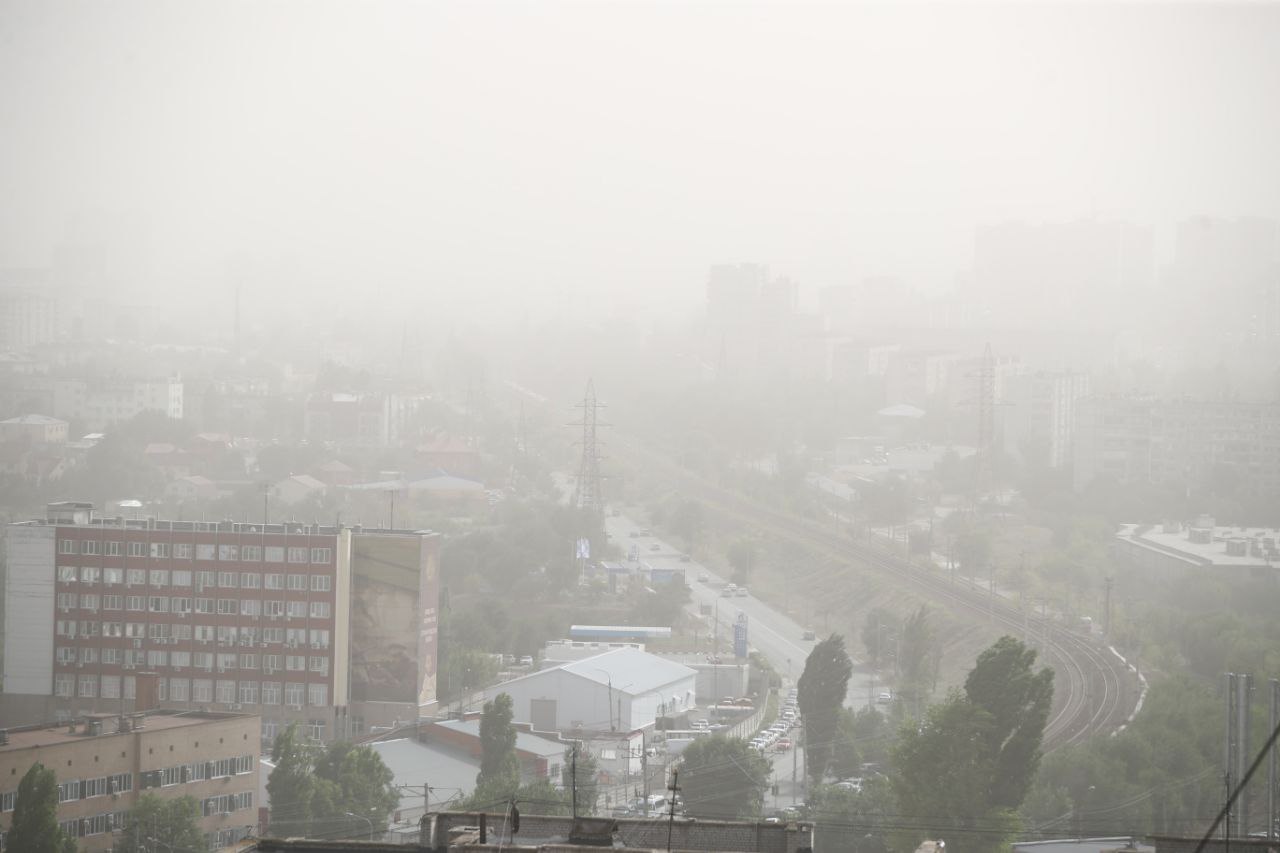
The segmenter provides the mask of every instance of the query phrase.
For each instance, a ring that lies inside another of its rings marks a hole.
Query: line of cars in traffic
[[[767,728],[756,734],[750,742],[752,747],[763,753],[770,750],[777,752],[785,752],[794,746],[790,733],[799,721],[799,713],[797,705],[797,689],[791,688],[780,708],[777,719]]]

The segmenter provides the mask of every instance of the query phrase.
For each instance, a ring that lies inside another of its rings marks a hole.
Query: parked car
[[[876,701],[880,704],[890,704],[892,701],[892,694],[887,691],[879,693]]]
[[[804,631],[802,635],[802,641],[814,641],[816,638],[815,632],[811,631]]]
[[[792,742],[789,738],[783,737],[778,740],[774,746],[776,752],[785,752],[792,748]]]
[[[527,667],[532,667],[534,663],[534,657],[525,655],[527,656],[522,656],[519,660],[520,665]]]
[[[704,571],[698,574],[697,579],[700,583],[706,583],[710,581],[710,577],[709,573]]]
[[[735,592],[736,597],[748,597],[749,593],[745,587],[739,587]]]

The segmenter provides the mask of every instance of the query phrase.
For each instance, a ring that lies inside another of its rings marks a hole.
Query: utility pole
[[[1110,641],[1111,631],[1111,619],[1112,593],[1114,582],[1113,577],[1106,577],[1104,582],[1105,586],[1104,627],[1104,639]]]
[[[670,853],[672,846],[672,836],[674,821],[674,813],[678,792],[681,790],[677,783],[678,775],[678,770],[673,769],[672,774],[672,780],[667,789],[672,793],[669,799],[669,823],[667,845],[667,851]]]
[[[576,766],[578,751],[578,743],[575,742],[572,750],[571,761],[571,781],[572,815],[575,821],[578,816],[577,793],[577,783]]]

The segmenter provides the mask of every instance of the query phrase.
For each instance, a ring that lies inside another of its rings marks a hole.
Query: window
[[[117,540],[109,540],[104,543],[106,556],[120,556],[121,552],[121,542]]]
[[[262,602],[257,599],[242,599],[240,602],[240,609],[241,615],[248,616],[259,616],[261,613],[261,608]]]
[[[310,616],[314,618],[328,618],[331,614],[331,603],[322,601],[314,601],[310,603]]]
[[[255,546],[250,545],[241,547],[241,559],[245,562],[260,562],[263,557],[263,550],[262,546]]]
[[[310,583],[312,591],[323,592],[331,591],[332,579],[329,575],[312,575]]]
[[[238,603],[236,599],[217,599],[217,613],[225,615],[235,615],[238,611]]]
[[[165,613],[169,612],[170,599],[166,596],[152,596],[149,600],[149,611],[155,613]]]
[[[102,661],[104,664],[119,665],[122,657],[122,650],[115,648],[103,648],[101,651]]]
[[[258,655],[254,653],[242,653],[239,657],[239,667],[242,669],[258,669]]]
[[[65,646],[59,646],[56,650],[56,658],[59,664],[74,664],[77,659],[77,652],[75,647]]]
[[[95,637],[100,635],[100,623],[96,621],[84,620],[80,620],[80,634],[85,637]]]
[[[307,644],[307,630],[302,628],[290,628],[286,630],[286,642],[289,647],[294,648]]]
[[[55,636],[73,638],[77,635],[78,620],[57,620],[55,627]]]
[[[107,777],[104,776],[91,779],[84,779],[82,785],[82,797],[86,799],[99,796],[103,796],[108,793],[107,786]]]
[[[120,677],[115,675],[103,675],[101,678],[101,697],[105,699],[120,698]]]
[[[192,640],[192,626],[188,623],[172,624],[173,637],[183,640]]]
[[[82,544],[82,554],[87,555],[101,555],[101,543],[96,540],[85,540]]]
[[[305,601],[287,601],[287,615],[290,617],[306,617],[308,610],[308,603]]]
[[[308,721],[307,730],[310,737],[317,740],[323,740],[325,728],[325,722],[321,719],[313,719]]]
[[[123,609],[123,596],[115,594],[102,595],[102,610],[111,610],[118,611]]]
[[[217,626],[217,639],[220,645],[234,645],[236,640],[237,630],[236,626]]]
[[[71,539],[61,539],[58,543],[58,553],[73,555],[78,552],[77,545],[77,540]]]
[[[314,564],[327,564],[331,562],[332,552],[331,548],[312,548],[310,552],[310,562]]]
[[[211,669],[213,665],[213,655],[209,652],[194,652],[192,655],[193,666],[207,671]]]
[[[97,690],[97,677],[93,675],[80,675],[78,679],[78,696],[84,698],[95,698]]]
[[[122,793],[132,791],[132,773],[122,773],[113,775],[108,777],[108,785],[111,793]]]
[[[258,629],[251,627],[240,627],[239,632],[239,638],[241,646],[257,646],[259,639],[259,633]]]
[[[146,543],[140,542],[129,542],[127,552],[129,557],[142,557],[146,556],[147,548]]]
[[[169,574],[168,570],[158,569],[154,569],[149,572],[150,586],[167,586],[169,583]]]
[[[281,666],[281,656],[274,654],[265,654],[261,657],[264,670],[268,672],[274,672],[279,670]]]
[[[288,563],[308,563],[308,549],[304,547],[288,547]]]
[[[171,612],[176,613],[190,613],[192,608],[192,599],[184,597],[173,597],[171,600]]]
[[[284,629],[280,628],[264,628],[262,631],[262,639],[264,643],[280,643],[284,641]]]
[[[168,623],[151,623],[149,626],[149,636],[153,639],[168,639],[170,627]]]
[[[236,682],[232,680],[218,680],[216,683],[216,696],[215,701],[224,704],[231,704],[235,702],[236,690]]]
[[[327,657],[323,656],[310,656],[310,671],[316,673],[327,676],[329,671],[329,661]]]
[[[277,563],[284,562],[284,551],[283,547],[277,546],[266,546],[264,549],[264,558],[266,562],[273,562]]]
[[[96,567],[82,567],[80,571],[80,579],[82,583],[90,584],[97,583],[100,576],[101,570]]]
[[[78,579],[78,571],[76,566],[58,566],[57,570],[58,582],[75,583]]]
[[[216,551],[214,544],[197,544],[196,549],[196,559],[203,561],[211,561],[215,559]]]
[[[327,630],[310,630],[310,637],[312,648],[328,648],[330,640],[330,632]]]
[[[188,680],[183,678],[170,678],[169,695],[169,700],[173,702],[184,702],[189,701],[190,689]]]
[[[134,676],[123,676],[123,699],[136,699],[136,680]]]
[[[304,699],[304,691],[305,685],[301,683],[296,683],[290,682],[285,684],[285,701],[287,705],[302,706]]]
[[[147,665],[152,667],[159,666],[168,666],[168,652],[165,650],[158,650],[148,650],[147,657]]]
[[[178,651],[174,650],[171,654],[170,664],[174,667],[184,667],[190,665],[191,652],[185,651]]]
[[[173,570],[171,573],[171,583],[173,586],[190,587],[192,583],[192,572],[189,570]]]
[[[216,586],[217,573],[209,571],[200,571],[196,573],[196,580],[199,591]]]
[[[289,655],[285,657],[286,665],[286,669],[290,671],[306,671],[306,656],[302,655]]]
[[[169,555],[169,544],[161,542],[159,543],[151,543],[150,549],[152,558],[167,558]]]
[[[112,638],[118,638],[123,636],[123,624],[119,622],[102,622],[102,636]]]
[[[219,652],[216,657],[218,667],[220,671],[235,670],[237,663],[237,655],[233,652]]]
[[[196,598],[194,601],[194,611],[198,614],[213,614],[215,611],[215,603],[213,598]]]
[[[125,624],[125,636],[129,638],[141,638],[145,637],[146,629],[146,623],[141,623],[129,622]]]
[[[278,682],[272,682],[268,681],[261,684],[261,704],[268,705],[279,705],[281,700],[281,684]]]
[[[126,597],[126,609],[135,612],[145,611],[146,607],[146,597],[139,595],[131,595]]]
[[[71,780],[57,786],[57,798],[59,803],[79,800],[81,798],[80,794],[81,784],[80,780]]]
[[[69,698],[73,696],[75,687],[75,675],[68,673],[57,673],[55,676],[55,695],[60,698]]]
[[[128,569],[126,573],[126,583],[133,585],[143,585],[146,583],[147,573],[145,569]]]
[[[263,602],[266,615],[278,617],[284,614],[284,602],[279,600],[267,600]]]
[[[145,651],[138,649],[127,649],[124,651],[125,655],[124,665],[127,667],[135,667],[144,665],[145,661]]]
[[[94,611],[98,611],[100,598],[98,594],[83,594],[81,597],[81,608],[85,610]]]
[[[61,609],[66,610],[73,609],[78,607],[78,595],[75,593],[57,593],[57,606]]]
[[[261,575],[257,573],[247,573],[241,573],[240,580],[240,586],[244,589],[259,589],[261,586]]]
[[[196,679],[192,681],[192,687],[191,694],[193,702],[203,702],[207,703],[213,701],[213,681],[206,679]]]
[[[187,543],[175,543],[173,546],[173,557],[176,559],[191,559],[193,549],[191,544]]]
[[[236,588],[238,585],[238,574],[235,572],[217,572],[218,582],[218,586],[222,588]]]
[[[277,573],[269,573],[264,576],[264,589],[277,590],[284,589],[285,575]]]
[[[80,662],[86,664],[92,664],[97,662],[98,651],[96,647],[82,647],[79,649],[80,653]]]
[[[303,591],[308,588],[308,576],[301,574],[288,574],[288,590]]]
[[[220,561],[239,561],[239,549],[237,545],[229,544],[223,544],[218,546],[218,557]]]
[[[257,682],[247,681],[240,681],[238,688],[238,702],[242,704],[258,704],[258,686]]]
[[[194,625],[195,633],[195,639],[200,642],[207,642],[211,641],[215,638],[214,633],[214,627],[207,625]]]
[[[112,585],[124,583],[124,570],[120,568],[103,568],[103,580],[106,585]]]

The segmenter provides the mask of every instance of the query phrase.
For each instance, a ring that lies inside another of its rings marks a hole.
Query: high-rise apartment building
[[[2,716],[39,720],[130,708],[137,696],[136,677],[141,670],[157,673],[157,700],[162,707],[261,713],[264,738],[272,738],[283,725],[297,721],[315,738],[357,735],[371,726],[411,720],[435,701],[438,562],[438,536],[424,531],[349,528],[292,523],[264,524],[94,517],[91,504],[50,504],[45,519],[12,524],[8,528]]]
[[[1120,481],[1191,487],[1204,484],[1215,476],[1231,477],[1241,493],[1257,496],[1280,496],[1280,404],[1193,400],[1166,400],[1094,397],[1078,402],[1074,443],[1073,484],[1080,490],[1099,476],[1108,475]]]
[[[1002,443],[1006,451],[1017,454],[1025,463],[1059,469],[1070,466],[1075,432],[1077,402],[1089,393],[1091,379],[1085,373],[1041,371],[1033,373],[1004,377],[1002,403],[998,410]]]

